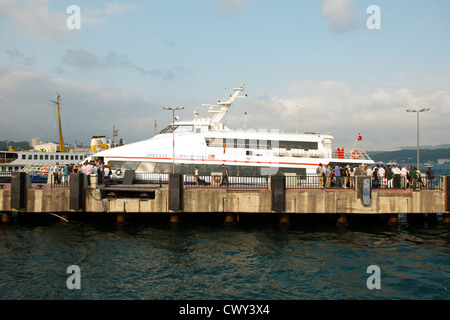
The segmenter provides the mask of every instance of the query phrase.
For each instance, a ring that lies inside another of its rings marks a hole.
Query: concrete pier
[[[348,227],[348,218],[353,215],[373,215],[386,216],[390,225],[398,224],[398,214],[419,215],[427,214],[430,219],[441,213],[443,224],[450,225],[449,188],[442,190],[427,190],[415,191],[411,190],[375,189],[366,194],[360,190],[342,189],[304,189],[286,190],[281,182],[277,190],[276,183],[272,190],[264,189],[234,190],[225,188],[185,188],[178,178],[172,178],[176,183],[176,187],[169,188],[151,187],[147,185],[117,185],[106,187],[102,186],[84,188],[82,177],[71,177],[71,186],[67,188],[41,188],[24,186],[22,177],[16,179],[20,195],[13,195],[13,186],[0,189],[0,210],[3,222],[11,221],[11,212],[26,213],[57,213],[64,217],[69,214],[74,217],[79,213],[115,213],[117,222],[124,223],[126,215],[165,213],[172,224],[180,222],[180,215],[201,213],[205,214],[223,213],[225,224],[236,224],[239,215],[252,214],[273,214],[279,217],[280,224],[289,224],[291,216],[300,215],[321,215],[334,217],[337,227]]]

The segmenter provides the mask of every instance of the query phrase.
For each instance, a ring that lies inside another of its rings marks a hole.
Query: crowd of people
[[[348,165],[325,165],[319,164],[316,170],[319,180],[319,184],[325,188],[335,187],[350,188],[354,188],[356,176],[371,176],[371,184],[373,188],[414,188],[426,186],[429,189],[434,189],[435,185],[435,175],[430,166],[425,173],[421,173],[415,166],[410,166],[408,170],[407,166],[387,165],[381,165],[369,166],[363,165],[354,166]]]
[[[70,173],[76,173],[80,172],[87,176],[94,174],[101,178],[99,179],[110,176],[111,172],[111,168],[109,164],[105,164],[100,160],[98,161],[86,161],[82,164],[67,164],[63,166],[60,166],[58,161],[55,165],[52,170],[53,182],[55,184],[65,185],[65,186],[69,185],[70,177]],[[88,179],[88,183],[91,181]]]

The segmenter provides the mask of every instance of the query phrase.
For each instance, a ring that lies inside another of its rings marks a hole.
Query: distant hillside
[[[22,149],[26,150],[30,149],[30,146],[28,141],[21,141],[17,142],[13,141],[8,141],[8,143],[5,141],[0,141],[0,150],[7,150],[9,149],[8,146],[13,146],[14,150],[22,150]]]
[[[417,160],[417,149],[403,149],[405,150],[387,151],[368,151],[369,156],[376,162],[382,162],[384,163],[391,162],[403,163],[401,162],[410,163],[415,163]],[[450,159],[450,148],[441,148],[437,149],[420,149],[420,153],[419,155],[421,163],[428,162],[437,163],[437,159]]]

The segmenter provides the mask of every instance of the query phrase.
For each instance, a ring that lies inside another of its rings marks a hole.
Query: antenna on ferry
[[[56,104],[57,106],[58,115],[59,131],[59,142],[60,152],[65,152],[65,148],[63,139],[62,134],[61,126],[60,109],[60,96],[58,92],[57,93],[57,101],[49,100],[52,102]]]
[[[247,112],[245,112],[244,115],[244,131],[246,131],[247,116]]]
[[[118,134],[118,130],[115,130],[115,126],[113,126],[113,139],[112,143],[115,148],[116,145],[115,138]]]

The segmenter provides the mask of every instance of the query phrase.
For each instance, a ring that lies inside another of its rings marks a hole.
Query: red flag
[[[358,141],[362,140],[362,136],[358,135],[357,140]]]

